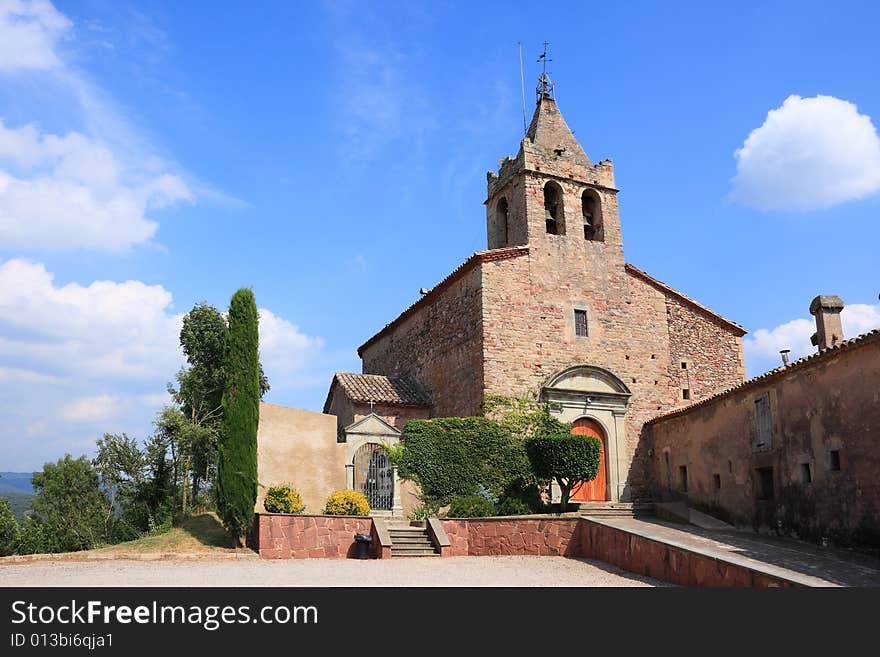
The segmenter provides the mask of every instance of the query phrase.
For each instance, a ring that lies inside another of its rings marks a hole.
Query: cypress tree
[[[219,448],[217,479],[218,493],[218,511],[229,532],[239,539],[247,533],[253,520],[257,489],[257,434],[259,417],[260,383],[260,369],[258,347],[258,314],[253,292],[249,289],[241,288],[231,298],[228,316],[229,327],[224,357],[224,372],[226,380],[222,402],[224,416]]]

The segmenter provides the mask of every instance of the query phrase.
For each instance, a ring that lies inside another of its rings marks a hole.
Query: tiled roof
[[[792,371],[801,369],[832,357],[838,353],[860,347],[869,343],[880,342],[880,329],[876,329],[794,361],[787,366],[781,366],[732,387],[716,393],[698,402],[654,417],[645,423],[649,425],[665,419],[685,414],[700,407],[711,403],[720,398],[730,395],[735,392],[759,386],[787,375]]]
[[[409,406],[430,406],[430,399],[423,389],[414,381],[406,377],[391,377],[379,375],[337,372],[334,377],[334,383],[338,383],[352,402],[367,403],[371,402]]]
[[[745,335],[748,331],[738,324],[727,319],[673,288],[646,273],[642,270],[627,262],[625,267],[628,272],[637,276],[649,283],[659,288],[676,296],[689,305],[713,317],[722,323],[740,333],[740,335]]]

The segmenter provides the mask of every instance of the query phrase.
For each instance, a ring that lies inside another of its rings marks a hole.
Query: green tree
[[[55,538],[40,521],[31,516],[26,516],[20,525],[16,552],[23,555],[31,554],[57,552],[61,550]]]
[[[15,553],[18,544],[19,536],[19,525],[14,515],[11,510],[8,500],[0,498],[0,556],[7,556]]]
[[[226,384],[222,401],[224,417],[220,440],[217,479],[219,512],[227,528],[234,537],[242,537],[251,526],[257,493],[257,434],[259,418],[260,380],[258,320],[256,304],[252,290],[241,288],[231,298],[228,317],[229,331],[227,337],[224,365]]]
[[[555,480],[559,486],[561,494],[560,510],[565,510],[570,499],[573,488],[581,482],[593,480],[598,475],[601,453],[601,442],[593,437],[571,434],[571,426],[560,422],[554,418],[548,416],[534,435],[525,439],[525,448],[534,473],[538,478],[546,481]]]
[[[106,541],[110,535],[113,520],[110,501],[101,489],[98,472],[84,455],[75,460],[69,454],[55,463],[46,463],[42,471],[34,474],[32,481],[36,494],[32,506],[34,519],[43,525],[45,530],[53,536],[57,544],[52,546],[64,551],[69,551],[89,549]]]
[[[176,425],[183,432],[176,440],[180,468],[181,503],[184,513],[191,502],[196,502],[202,489],[206,489],[212,480],[217,460],[217,442],[223,418],[222,401],[226,378],[224,367],[228,330],[227,320],[217,308],[203,301],[184,316],[180,336],[180,344],[189,366],[180,369],[176,376],[177,388],[169,383],[168,389],[187,422]],[[261,398],[271,388],[260,364],[258,365]]]

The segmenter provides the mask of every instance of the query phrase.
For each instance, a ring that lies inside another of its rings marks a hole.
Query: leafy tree
[[[203,301],[184,316],[180,336],[180,344],[189,365],[176,374],[177,388],[169,383],[168,390],[187,422],[176,422],[176,426],[182,433],[175,439],[180,467],[181,507],[185,513],[190,503],[196,501],[202,488],[207,488],[212,480],[217,459],[217,444],[223,417],[222,400],[227,374],[223,367],[229,330],[226,319],[218,309]],[[269,381],[258,363],[260,398],[269,390]]]
[[[11,510],[8,500],[0,498],[0,556],[7,556],[15,553],[18,544],[19,536],[19,525],[14,515]]]
[[[98,472],[84,455],[75,460],[68,454],[54,463],[45,464],[42,471],[34,474],[32,481],[36,494],[32,506],[34,517],[54,538],[55,546],[62,551],[69,551],[89,549],[105,541],[111,533],[113,520],[108,496],[101,490]]]
[[[221,434],[217,478],[219,513],[232,536],[242,537],[252,524],[257,490],[257,434],[259,418],[260,384],[258,317],[255,299],[252,290],[241,288],[232,296],[228,315],[229,329],[227,337],[224,365],[226,384],[222,401],[224,419]]]
[[[534,473],[539,479],[556,481],[559,486],[561,494],[561,510],[565,509],[570,499],[572,489],[581,482],[593,480],[598,475],[601,452],[601,442],[593,437],[571,434],[571,426],[560,422],[554,418],[548,416],[534,436],[525,439],[525,448]]]
[[[19,528],[18,540],[16,552],[23,555],[31,554],[57,552],[61,551],[55,536],[51,534],[43,524],[31,516],[26,516],[22,522]]]
[[[492,420],[482,417],[438,418],[426,420],[411,420],[406,423],[402,445],[388,451],[402,478],[415,481],[421,488],[423,497],[447,505],[455,497],[475,494],[484,489],[495,497],[500,497],[510,487],[530,477],[529,463],[521,440],[514,438],[508,430]]]

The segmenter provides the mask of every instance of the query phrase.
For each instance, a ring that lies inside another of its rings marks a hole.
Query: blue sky
[[[808,3],[552,3],[380,3],[56,1],[0,0],[0,416],[0,470],[29,470],[66,453],[88,453],[104,430],[144,437],[181,360],[177,342],[180,315],[203,299],[223,309],[237,287],[252,286],[261,310],[262,357],[273,388],[266,400],[320,411],[333,370],[360,371],[355,348],[485,243],[485,173],[517,150],[522,128],[517,42],[524,43],[527,113],[532,111],[541,42],[549,39],[559,107],[592,160],[614,159],[627,260],[752,331],[744,345],[750,376],[777,365],[780,347],[806,354],[813,325],[806,309],[815,294],[840,294],[848,304],[843,323],[849,336],[880,325],[877,243],[880,236],[880,87],[877,83],[879,7],[871,2]]]

